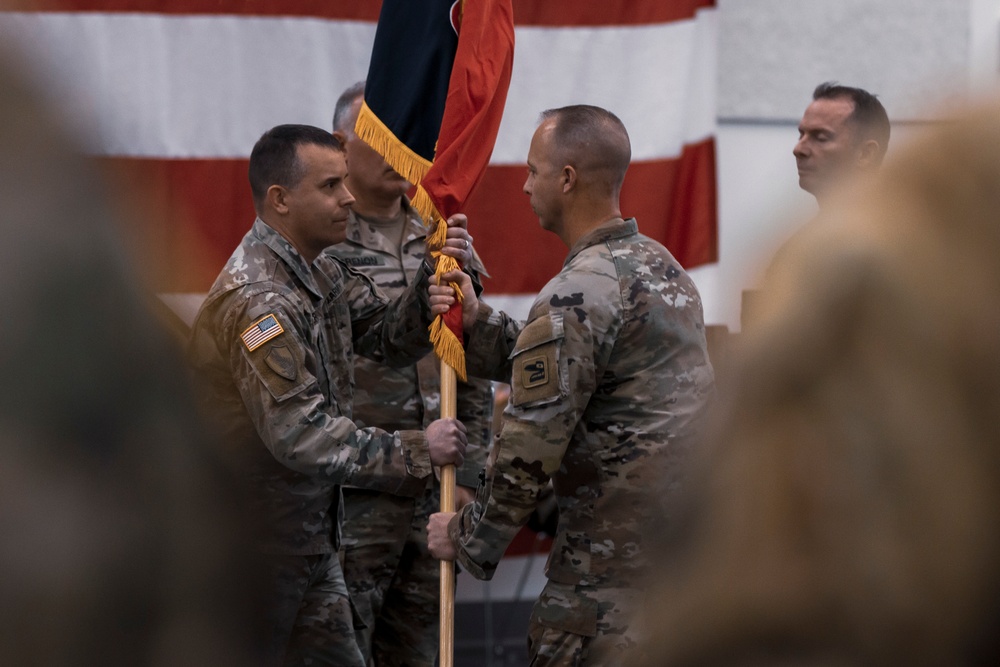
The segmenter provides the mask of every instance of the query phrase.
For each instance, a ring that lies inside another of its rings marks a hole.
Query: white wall
[[[719,21],[718,162],[720,263],[695,269],[691,272],[704,298],[706,322],[739,329],[741,291],[754,287],[760,270],[776,246],[816,210],[812,198],[798,189],[792,148],[797,136],[797,124],[816,84],[831,79],[875,92],[886,106],[894,127],[889,154],[936,117],[941,106],[961,104],[986,92],[995,92],[999,72],[1000,0],[718,0]]]

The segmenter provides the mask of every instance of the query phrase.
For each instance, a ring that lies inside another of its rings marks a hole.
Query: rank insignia
[[[256,322],[241,334],[241,338],[249,351],[253,351],[267,341],[272,339],[284,332],[284,330],[273,314],[269,314]]]

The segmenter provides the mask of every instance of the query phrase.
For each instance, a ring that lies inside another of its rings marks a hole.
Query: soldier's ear
[[[563,167],[561,174],[562,186],[562,193],[568,193],[576,187],[578,180],[578,174],[575,168],[571,165],[567,165]]]
[[[284,215],[288,213],[288,191],[282,186],[276,184],[270,186],[267,191],[265,197],[265,205],[278,213]]]
[[[868,170],[872,169],[878,166],[879,162],[879,145],[877,141],[873,139],[868,139],[862,143],[858,150],[857,159],[858,166],[863,169]]]

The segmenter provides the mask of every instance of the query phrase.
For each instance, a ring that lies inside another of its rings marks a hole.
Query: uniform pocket
[[[511,401],[515,407],[531,407],[544,405],[555,402],[568,395],[568,382],[566,364],[563,353],[564,333],[562,313],[551,313],[534,320],[522,329],[511,356],[512,362]]]

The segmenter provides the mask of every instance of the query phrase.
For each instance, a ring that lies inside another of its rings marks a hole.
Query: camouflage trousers
[[[342,532],[341,555],[347,586],[359,617],[363,623],[356,628],[358,641],[369,663],[382,667],[433,667],[438,653],[439,635],[439,614],[440,564],[428,553],[426,527],[430,513],[438,510],[438,484],[430,484],[421,498],[407,498],[358,489],[343,489],[345,516]]]
[[[639,644],[643,641],[640,611],[644,602],[644,592],[632,588],[598,587],[556,583],[549,580],[533,608],[529,625],[528,648],[531,667],[559,667],[614,666],[622,664],[622,654],[636,655]]]
[[[268,607],[269,626],[271,630],[268,665],[298,666],[303,665],[333,665],[345,667],[364,667],[364,661],[354,633],[354,617],[339,561],[334,553],[300,556],[275,555],[266,557],[270,564],[273,587]]]

